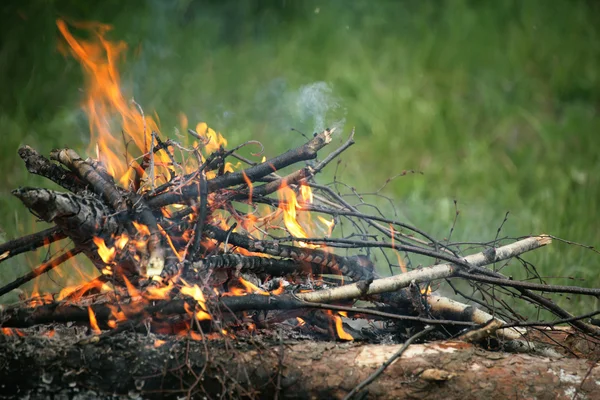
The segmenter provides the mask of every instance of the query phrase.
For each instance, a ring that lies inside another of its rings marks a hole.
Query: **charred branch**
[[[19,254],[36,249],[63,239],[67,237],[60,227],[55,226],[36,233],[24,236],[20,238],[9,241],[0,245],[0,262],[1,262]]]
[[[269,257],[253,256],[246,256],[230,253],[221,255],[209,256],[192,264],[190,269],[197,280],[210,270],[226,268],[238,270],[242,272],[250,272],[256,274],[266,274],[272,276],[282,276],[305,275],[313,274],[317,275],[324,274],[332,274],[337,271],[329,270],[320,264],[299,262],[288,259],[278,259]]]
[[[208,236],[223,242],[227,242],[235,246],[241,247],[254,252],[264,253],[269,255],[322,265],[330,269],[339,271],[342,275],[350,277],[352,280],[357,281],[369,279],[373,273],[373,265],[366,257],[362,256],[344,257],[331,253],[317,249],[296,247],[288,245],[282,245],[267,241],[256,241],[242,235],[231,232],[229,233],[212,225],[207,225],[206,230]]]
[[[332,135],[335,129],[330,129],[318,134],[312,139],[304,145],[268,160],[263,163],[256,165],[239,172],[230,173],[222,175],[208,181],[208,191],[211,193],[217,190],[237,185],[244,183],[248,178],[251,181],[256,181],[265,176],[295,163],[316,158],[318,150],[330,143]],[[159,208],[169,204],[185,202],[185,200],[197,197],[199,193],[198,185],[191,184],[182,188],[181,193],[169,192],[157,195],[148,199],[148,205],[152,208]]]
[[[61,264],[83,251],[79,248],[74,249],[66,252],[61,255],[46,262],[41,265],[29,273],[4,286],[0,288],[0,296],[4,295],[41,275],[47,272]]]

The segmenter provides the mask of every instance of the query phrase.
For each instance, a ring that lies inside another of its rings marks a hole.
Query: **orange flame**
[[[145,115],[134,101],[126,101],[120,89],[120,78],[117,65],[128,46],[122,41],[112,42],[106,39],[106,35],[112,28],[108,25],[97,23],[83,23],[73,24],[77,28],[86,29],[92,33],[92,38],[88,40],[76,39],[71,33],[63,20],[56,20],[57,26],[68,44],[70,53],[82,66],[86,75],[87,85],[87,97],[83,105],[89,119],[91,142],[90,153],[96,147],[98,158],[115,178],[123,178],[120,183],[126,186],[129,166],[125,157],[126,143],[131,139],[142,153],[149,153],[152,132],[159,132],[158,125],[152,117]],[[169,164],[168,155],[156,153],[162,163]],[[116,137],[112,135],[111,131],[122,132],[126,138],[125,142],[120,136]]]
[[[350,341],[354,340],[353,336],[346,332],[343,328],[343,323],[341,317],[337,315],[333,315],[333,317],[335,324],[336,332],[339,338],[343,340],[347,340]]]
[[[185,286],[180,289],[181,294],[191,297],[197,302],[201,309],[195,313],[195,317],[199,320],[210,320],[211,318],[206,307],[206,301],[203,293],[201,289],[196,284],[192,287],[182,280]],[[188,310],[187,303],[184,306],[188,312],[188,313],[192,314],[192,310]]]
[[[98,325],[95,314],[94,313],[91,308],[91,307],[88,306],[88,311],[90,323],[90,326],[95,334],[99,334],[102,332],[101,331]]]
[[[308,236],[305,230],[299,223],[296,218],[297,214],[296,210],[299,206],[295,192],[286,185],[282,185],[278,193],[280,201],[280,208],[283,213],[283,217],[285,226],[292,236],[299,238],[307,238]],[[301,242],[301,246],[305,244]]]

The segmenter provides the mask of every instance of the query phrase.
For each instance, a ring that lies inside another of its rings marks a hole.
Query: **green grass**
[[[301,136],[288,130],[293,127],[309,133],[319,128],[315,110],[297,104],[303,93],[321,94],[324,100],[316,105],[338,104],[322,113],[326,124],[344,120],[344,134],[356,126],[356,143],[344,158],[341,178],[364,193],[375,190],[388,178],[406,169],[424,172],[396,179],[385,188],[403,218],[439,237],[447,236],[453,221],[455,198],[461,212],[453,238],[463,240],[493,239],[506,211],[511,212],[501,234],[513,236],[546,233],[593,245],[600,244],[598,200],[600,196],[600,36],[599,6],[586,1],[456,1],[438,2],[349,1],[299,2],[272,1],[259,7],[252,2],[227,2],[217,5],[188,1],[118,5],[117,1],[97,11],[79,2],[47,1],[24,7],[5,7],[0,69],[5,81],[0,98],[0,128],[4,142],[0,149],[0,227],[8,237],[35,229],[25,210],[9,193],[18,185],[48,185],[27,175],[15,152],[20,144],[30,144],[44,153],[64,144],[83,150],[87,147],[86,120],[78,108],[83,79],[77,63],[57,52],[58,33],[53,22],[57,16],[106,22],[116,26],[111,38],[127,40],[132,50],[122,68],[124,89],[149,111],[155,110],[160,115],[163,134],[173,134],[181,111],[192,121],[206,121],[235,144],[254,138],[265,142],[267,157],[302,142]],[[598,255],[577,247],[558,243],[527,256],[544,276],[569,276],[587,279],[581,285],[600,287]],[[1,264],[1,282],[11,279],[32,267],[31,260],[22,259]],[[589,299],[560,300],[572,310],[590,309]],[[306,92],[307,86],[321,81],[331,92]],[[378,202],[387,214],[393,211],[384,200]],[[509,270],[518,277],[518,265]]]

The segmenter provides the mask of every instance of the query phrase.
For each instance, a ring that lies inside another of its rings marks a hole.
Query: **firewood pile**
[[[553,379],[565,371],[581,378],[575,391],[593,393],[600,371],[571,359],[558,363],[559,357],[596,353],[600,330],[595,311],[577,316],[555,304],[552,293],[600,297],[600,289],[546,284],[521,255],[551,244],[553,237],[546,235],[463,244],[435,238],[422,229],[390,217],[366,201],[349,182],[317,183],[322,170],[335,164],[354,143],[354,130],[345,140],[335,128],[306,137],[305,143],[267,160],[261,143],[252,140],[231,149],[221,135],[202,124],[173,139],[165,139],[136,102],[128,103],[137,114],[124,118],[123,139],[98,144],[97,157],[84,158],[71,148],[54,149],[48,158],[27,145],[18,150],[29,172],[46,178],[63,189],[21,187],[12,192],[32,214],[53,227],[0,244],[0,263],[27,252],[46,247],[52,256],[27,274],[0,287],[0,295],[5,295],[81,254],[96,268],[96,276],[58,293],[38,294],[0,307],[0,386],[6,395],[45,398],[58,395],[152,397],[314,398],[319,397],[365,398],[433,395],[446,398],[461,397],[460,386],[440,386],[444,381],[475,385],[466,378],[508,379],[485,375],[483,350],[541,354],[535,365],[537,380],[555,383],[530,385],[532,378],[509,376],[524,394],[543,397],[547,390],[574,382]],[[521,281],[488,266],[520,262],[529,275]],[[475,397],[509,395],[499,385],[478,385]],[[552,320],[528,320],[518,312],[526,306],[556,317]],[[576,346],[550,333],[560,324],[571,326],[567,335],[578,338]],[[57,24],[78,58],[85,58],[83,52],[61,21]],[[449,359],[454,351],[473,349],[470,361]],[[260,150],[249,158],[241,153],[248,145]],[[417,360],[395,363],[410,351]],[[118,80],[99,84],[111,88],[118,93]],[[385,374],[385,370],[407,377],[403,382]],[[453,291],[452,298],[443,295],[439,285]],[[430,261],[414,266],[413,256]],[[509,359],[505,364],[514,366],[524,359]]]
[[[46,335],[60,324],[86,326],[90,329],[76,341],[78,345],[97,343],[119,334],[147,332],[200,341],[253,337],[268,332],[298,339],[402,343],[420,337],[426,341],[456,338],[471,342],[518,342],[526,339],[526,327],[552,325],[565,321],[583,334],[597,336],[599,328],[585,320],[593,315],[574,317],[539,292],[600,295],[600,289],[553,285],[514,280],[485,266],[506,261],[551,243],[549,235],[530,236],[502,245],[491,244],[483,252],[461,255],[460,246],[438,241],[420,229],[385,217],[363,212],[330,186],[316,184],[316,175],[354,143],[354,131],[342,145],[320,160],[317,153],[333,141],[334,128],[314,135],[304,144],[273,158],[256,163],[237,155],[239,147],[229,150],[222,145],[204,158],[199,150],[215,139],[202,132],[189,131],[200,142],[189,150],[172,140],[162,141],[157,134],[152,134],[151,150],[132,170],[126,185],[118,185],[101,162],[92,158],[84,159],[71,149],[54,150],[48,159],[26,145],[18,151],[29,172],[39,174],[63,187],[66,191],[22,187],[13,192],[36,217],[55,225],[51,228],[0,245],[1,260],[62,240],[72,241],[73,247],[53,257],[26,275],[0,288],[3,295],[83,252],[98,270],[98,278],[55,295],[38,296],[1,308],[0,323],[5,334],[26,335],[42,325]],[[557,315],[558,322],[524,321],[512,308],[496,306],[491,314],[483,310],[487,305],[480,300],[480,308],[436,294],[432,288],[440,281],[466,280],[480,291],[493,286]],[[386,249],[431,257],[432,264],[381,278],[375,263],[377,249],[383,254]],[[321,236],[310,236],[299,221],[309,221],[313,214],[320,216]],[[180,174],[182,162],[176,159],[175,149],[196,160],[197,169]],[[249,166],[237,172],[224,172],[229,157],[245,161]],[[166,175],[165,183],[158,185],[148,175],[151,168]],[[278,173],[284,168],[305,162],[303,166],[285,175]],[[335,232],[349,225],[347,232]]]

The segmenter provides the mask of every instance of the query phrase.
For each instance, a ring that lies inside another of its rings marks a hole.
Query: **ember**
[[[68,52],[80,62],[87,74],[87,96],[84,105],[89,117],[93,157],[84,158],[71,148],[52,150],[50,160],[26,145],[18,151],[30,173],[41,175],[62,187],[65,191],[25,187],[12,191],[33,214],[55,227],[0,245],[0,262],[24,252],[68,239],[74,245],[19,279],[0,288],[0,296],[61,265],[76,254],[83,253],[97,269],[97,275],[53,295],[37,295],[0,310],[2,334],[25,336],[25,330],[49,323],[75,323],[89,328],[80,344],[96,343],[122,332],[151,332],[167,336],[152,340],[148,347],[159,350],[169,346],[169,336],[201,342],[236,339],[279,331],[279,342],[285,337],[343,341],[406,342],[397,356],[414,340],[458,338],[470,341],[520,341],[533,323],[527,322],[503,300],[507,295],[538,305],[586,334],[599,335],[600,328],[566,312],[536,291],[600,296],[600,289],[560,286],[518,280],[484,267],[550,244],[550,235],[532,236],[508,243],[494,242],[482,252],[464,256],[459,245],[436,240],[422,230],[399,221],[361,211],[338,189],[344,185],[319,185],[315,177],[354,143],[354,132],[326,157],[318,159],[321,151],[335,140],[339,130],[329,128],[312,136],[304,144],[272,158],[263,157],[261,144],[252,140],[232,148],[221,134],[202,122],[179,141],[164,137],[153,117],[145,115],[141,106],[122,95],[116,64],[126,44],[107,41],[105,34],[111,28],[100,24],[77,25],[94,33],[93,41],[76,40],[63,20],[57,24],[68,45]],[[435,282],[459,278],[472,285],[486,311],[437,294]],[[386,259],[396,259],[401,273],[384,278],[375,252]],[[261,161],[252,161],[238,154],[244,146],[259,146]],[[428,268],[415,268],[410,262],[410,253],[435,259]],[[484,290],[491,285],[503,288],[502,295]],[[287,167],[302,164],[293,172],[281,173]],[[493,299],[497,304],[489,307],[483,299]],[[47,337],[61,336],[52,329]]]

